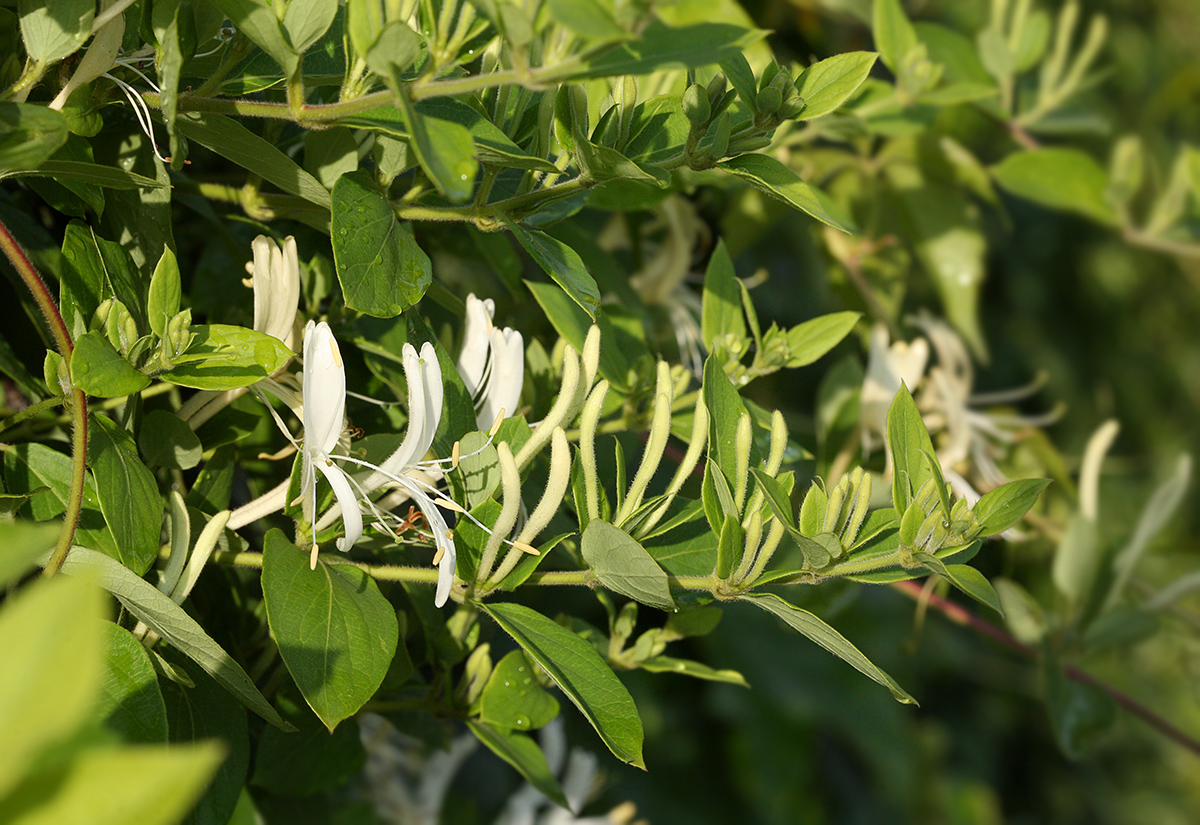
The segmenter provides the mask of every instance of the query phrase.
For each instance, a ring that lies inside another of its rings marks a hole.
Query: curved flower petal
[[[411,344],[404,344],[402,357],[409,395],[409,419],[407,431],[399,448],[381,464],[379,470],[367,478],[362,486],[369,491],[384,483],[391,476],[401,476],[407,470],[417,465],[430,449],[441,417],[443,394],[443,386],[440,367],[434,346],[427,341],[422,347],[420,356]]]
[[[441,512],[429,495],[413,480],[403,476],[392,479],[408,491],[429,525],[440,557],[438,561],[439,571],[435,595],[435,606],[440,607],[447,601],[454,577],[456,566],[456,549],[452,534]]]
[[[315,323],[310,321],[305,330],[302,395],[303,399],[303,420],[307,451],[312,454],[328,455],[338,442],[343,426],[346,392],[345,371],[337,343],[329,327],[325,322]]]
[[[485,376],[491,332],[493,327],[494,302],[490,299],[480,300],[472,293],[467,296],[466,303],[465,329],[463,345],[457,364],[457,370],[462,378],[469,394],[474,398]]]
[[[294,237],[288,236],[281,247],[265,236],[259,234],[252,243],[254,266],[254,329],[277,338],[290,346],[290,339],[299,301],[300,285],[298,254]]]
[[[506,417],[512,415],[519,404],[523,380],[524,353],[522,333],[510,328],[500,329],[493,328],[490,339],[491,355],[491,368],[486,390],[477,417],[477,424],[481,430],[490,427],[503,409]]]
[[[341,509],[346,536],[337,540],[337,546],[340,551],[347,552],[361,537],[363,530],[363,520],[356,495],[344,471],[329,459],[318,456],[313,459],[314,466],[321,471],[332,487],[337,501]]]

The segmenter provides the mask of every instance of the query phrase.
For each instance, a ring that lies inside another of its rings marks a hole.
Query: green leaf
[[[770,593],[740,595],[739,600],[749,602],[773,614],[820,646],[842,659],[869,678],[887,688],[897,701],[907,704],[916,704],[916,700],[899,686],[891,677],[875,665],[841,634],[814,614],[797,607]]]
[[[1051,483],[1051,479],[1022,479],[1006,483],[984,494],[971,510],[981,524],[981,535],[986,536],[996,535],[1016,525],[1036,501],[1041,492]]]
[[[470,130],[457,123],[421,114],[404,92],[395,96],[410,139],[410,148],[415,152],[421,167],[440,194],[453,202],[463,202],[471,197],[478,168],[475,158],[475,146]]]
[[[729,669],[714,669],[700,662],[690,660],[680,659],[660,655],[644,660],[638,664],[640,668],[652,673],[674,673],[704,680],[734,684],[749,688],[750,686],[739,672]]]
[[[774,158],[763,154],[752,153],[742,155],[719,162],[717,166],[747,181],[762,191],[787,203],[826,224],[849,234],[853,232],[852,222],[844,213],[841,207],[822,191],[804,181],[792,170]]]
[[[337,274],[348,307],[378,317],[393,317],[419,302],[432,281],[431,261],[418,245],[409,227],[398,221],[384,196],[372,184],[370,174],[363,169],[340,177],[333,189],[332,226],[332,241]]]
[[[127,362],[100,331],[94,330],[86,333],[75,341],[70,367],[74,384],[88,395],[102,398],[127,396],[139,392],[151,383],[149,378]]]
[[[757,93],[757,84],[752,68],[743,53],[739,52],[720,61],[720,66],[723,72],[743,103],[752,110],[756,107]]]
[[[174,413],[161,409],[147,412],[138,436],[138,445],[148,465],[184,470],[197,466],[201,460],[203,449],[200,441],[193,430]]]
[[[551,18],[592,41],[614,41],[629,38],[633,36],[620,27],[612,15],[611,6],[594,0],[548,0],[547,7]]]
[[[332,208],[330,193],[311,175],[277,148],[236,121],[221,115],[208,113],[186,112],[178,115],[178,128],[188,138],[202,145],[287,192],[326,209]],[[222,6],[230,5],[228,0],[223,0]]]
[[[36,169],[22,172],[0,174],[0,177],[41,176],[71,180],[117,190],[129,190],[142,188],[157,189],[170,188],[169,184],[163,183],[142,175],[124,170],[120,168],[81,161],[51,159],[42,162]],[[0,166],[4,163],[0,157]]]
[[[399,631],[395,611],[379,591],[373,579],[363,570],[350,564],[332,564],[319,559],[316,570],[310,570],[309,554],[297,548],[278,530],[270,531],[264,544],[262,584],[268,619],[282,657],[306,701],[330,731],[361,708],[380,686],[396,651]]]
[[[752,466],[750,470],[765,495],[766,500],[772,511],[783,525],[794,530],[797,527],[790,498],[778,480],[768,474],[761,468]]]
[[[33,493],[28,506],[31,517],[40,521],[59,516],[64,512],[70,491],[72,474],[72,458],[40,443],[21,443],[13,446],[4,456],[5,483],[10,494]],[[119,553],[110,530],[97,504],[96,484],[91,475],[87,473],[84,484],[83,506],[74,538],[76,544],[99,551],[115,559]]]
[[[111,558],[77,546],[69,553],[62,570],[66,574],[94,577],[100,585],[113,594],[130,612],[178,650],[190,658],[250,709],[272,724],[285,730],[291,729],[261,694],[245,671],[201,627],[187,612],[159,590]]]
[[[578,79],[648,74],[660,68],[688,68],[710,65],[730,58],[762,38],[765,32],[726,23],[706,22],[685,26],[671,27],[657,19],[651,19],[650,23],[640,31],[638,39],[604,51],[600,56],[579,66],[570,63],[542,78],[544,82]]]
[[[106,623],[107,637],[107,657],[100,698],[94,713],[96,718],[128,743],[167,743],[168,727],[166,709],[157,676],[145,647],[127,630],[116,625]]]
[[[144,825],[174,825],[191,808],[223,759],[223,748],[217,742],[202,742],[187,747],[165,746],[120,747],[106,746],[87,749],[58,769],[48,768],[34,779],[29,790],[20,793],[20,801],[9,800],[11,807],[0,802],[0,815],[5,821],[38,824],[84,822],[90,825],[124,825],[134,822]]]
[[[987,352],[979,326],[978,313],[979,294],[984,280],[984,260],[986,245],[977,208],[962,190],[928,181],[916,164],[897,163],[888,165],[887,178],[893,190],[900,221],[921,263],[936,287],[947,316],[979,356]]]
[[[466,723],[476,737],[494,753],[514,768],[534,787],[551,800],[563,808],[570,809],[570,805],[565,796],[558,781],[550,771],[543,753],[536,743],[527,735],[514,732],[499,730],[479,721],[468,719]]]
[[[6,587],[21,577],[35,566],[40,558],[55,545],[57,537],[62,528],[57,524],[36,524],[21,520],[0,522],[0,545],[5,549],[0,555],[0,587]]]
[[[358,725],[353,718],[330,733],[290,687],[279,696],[280,706],[286,718],[297,726],[296,732],[286,733],[275,728],[266,728],[257,744],[254,773],[250,779],[251,784],[285,797],[307,797],[332,791],[343,786],[362,770],[366,757]]]
[[[1109,203],[1107,193],[1109,183],[1106,171],[1089,156],[1075,149],[1050,148],[1011,154],[991,170],[998,183],[1011,193],[1051,208],[1077,213],[1108,226],[1119,226],[1119,217]]]
[[[733,342],[737,341],[739,346],[745,347],[746,328],[744,315],[732,260],[723,239],[719,239],[711,257],[705,274],[701,316],[702,335],[705,346],[712,350],[714,343],[724,346],[736,354],[732,347]]]
[[[64,302],[65,317],[70,324],[72,320],[71,303],[82,314],[85,324],[90,324],[94,313],[100,303],[106,298],[115,296],[129,311],[141,330],[146,328],[145,309],[146,284],[131,262],[129,255],[121,245],[98,236],[93,228],[79,221],[72,221],[66,229],[62,247],[64,258],[72,265],[64,268],[64,296],[69,293],[70,299]]]
[[[37,581],[6,602],[0,610],[0,673],[0,741],[4,742],[5,756],[0,761],[0,800],[4,799],[43,750],[67,739],[89,717],[103,674],[104,651],[103,594],[91,581],[58,579]]]
[[[861,313],[845,311],[822,315],[793,327],[787,332],[788,358],[785,365],[790,368],[805,366],[814,362],[823,356],[844,339],[861,317]]]
[[[194,49],[194,21],[190,5],[185,5],[179,0],[160,1],[153,4],[150,16],[154,37],[157,41],[156,66],[159,75],[161,113],[168,132],[171,167],[177,171],[183,168],[186,155],[187,142],[180,139],[177,127],[179,88],[184,63],[189,59]]]
[[[287,3],[282,20],[282,27],[292,48],[298,53],[302,53],[319,40],[331,26],[338,11],[338,0],[291,0]]]
[[[965,564],[946,564],[936,557],[927,553],[917,553],[913,555],[917,561],[939,575],[974,600],[993,609],[1003,617],[1004,611],[1000,598],[991,584],[977,569]]]
[[[588,330],[594,321],[600,328],[601,346],[598,372],[619,392],[626,393],[629,389],[630,356],[636,357],[646,350],[642,345],[640,351],[632,346],[624,347],[618,329],[602,310],[597,310],[594,316],[568,297],[565,291],[552,284],[528,281],[524,282],[558,333],[565,338],[578,352],[582,352]]]
[[[904,513],[913,497],[932,473],[922,453],[935,454],[930,436],[908,388],[902,385],[892,403],[887,416],[887,444],[893,459],[893,503],[897,512]]]
[[[166,706],[170,741],[174,746],[189,746],[194,743],[219,739],[227,750],[227,756],[218,769],[207,789],[188,816],[181,821],[181,825],[215,825],[229,822],[240,793],[245,785],[250,758],[248,715],[245,708],[214,680],[174,650],[168,648],[162,652],[160,664],[172,669],[185,683],[166,678],[161,680],[160,686]]]
[[[873,52],[844,52],[806,67],[794,83],[805,104],[797,119],[803,121],[818,118],[831,113],[837,109],[857,91],[869,74],[878,55]]]
[[[1070,679],[1056,659],[1047,652],[1042,659],[1042,671],[1047,709],[1058,744],[1067,757],[1075,761],[1089,754],[1105,735],[1114,728],[1119,717],[1117,704],[1110,695],[1095,685]]]
[[[155,268],[150,282],[147,309],[148,322],[152,331],[159,336],[165,336],[167,324],[179,311],[181,298],[181,286],[179,269],[174,253],[168,248],[164,248],[162,255]]]
[[[447,121],[461,125],[469,131],[474,143],[474,155],[481,163],[544,171],[557,172],[557,167],[545,160],[528,154],[505,133],[483,114],[471,106],[452,98],[435,98],[417,103],[414,108],[418,114],[430,118]],[[337,123],[374,131],[408,140],[410,136],[401,111],[393,106],[382,106],[341,119]]]
[[[100,506],[120,552],[119,561],[139,576],[147,571],[158,554],[163,508],[163,502],[154,476],[139,458],[132,437],[105,415],[91,415],[88,465],[94,475]]]
[[[593,319],[599,306],[599,293],[594,279],[587,269],[578,253],[561,241],[537,230],[528,230],[510,222],[508,227],[520,244],[543,270]]]
[[[34,62],[45,64],[60,60],[75,53],[90,37],[96,4],[90,0],[20,0],[17,5],[22,37],[29,58]]]
[[[270,0],[216,0],[216,4],[228,17],[238,31],[244,34],[274,60],[283,70],[285,75],[292,75],[299,62],[299,54],[289,41]],[[310,5],[294,0],[290,5]]]
[[[727,480],[736,478],[738,471],[735,445],[736,431],[739,420],[748,413],[741,397],[716,357],[710,354],[704,365],[702,391],[710,419],[708,454],[715,461]],[[760,466],[762,458],[758,446],[752,442],[749,466]]]
[[[534,677],[534,668],[521,650],[513,650],[506,654],[492,671],[480,699],[480,720],[488,724],[506,730],[516,729],[525,732],[542,727],[558,715],[559,707],[557,700],[539,685]]]
[[[214,324],[192,326],[189,331],[195,336],[183,356],[176,358],[174,367],[160,374],[160,378],[178,385],[207,390],[225,390],[248,386],[274,373],[284,365],[293,354],[282,342],[272,336],[239,326]]]
[[[7,177],[17,172],[34,170],[45,162],[67,141],[69,133],[67,120],[61,113],[38,105],[5,101],[0,103],[0,178]]]
[[[919,45],[915,29],[905,13],[900,0],[874,0],[872,28],[877,47],[885,64],[895,74],[899,75],[903,59],[910,51]]]
[[[581,537],[581,551],[584,559],[605,587],[647,605],[672,612],[675,606],[666,574],[639,543],[620,529],[604,521],[594,520],[589,522]]]
[[[529,608],[513,603],[484,604],[479,607],[495,620],[553,680],[592,725],[612,753],[625,762],[645,770],[642,754],[643,730],[636,706],[627,690],[590,643],[575,633]]]

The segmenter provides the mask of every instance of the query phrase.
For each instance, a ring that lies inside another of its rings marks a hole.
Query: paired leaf
[[[801,179],[793,170],[774,158],[764,154],[753,153],[742,155],[719,162],[717,166],[747,181],[760,190],[791,205],[823,223],[849,234],[854,231],[852,223],[838,204],[822,191]]]
[[[378,317],[393,317],[418,302],[432,283],[431,261],[417,243],[409,227],[399,222],[385,198],[372,183],[368,172],[360,170],[340,177],[333,188],[332,239],[336,270],[348,307]]]
[[[201,627],[187,612],[152,585],[112,559],[94,551],[76,547],[69,553],[62,570],[71,575],[94,577],[100,585],[113,594],[130,612],[172,645],[190,658],[250,709],[272,724],[287,730],[291,729],[261,694],[245,671]]]
[[[740,595],[739,600],[749,602],[771,613],[808,638],[846,662],[869,678],[887,688],[896,700],[906,704],[916,704],[916,700],[899,686],[891,677],[875,665],[841,634],[814,614],[797,607],[770,593]]]
[[[272,374],[282,367],[292,355],[291,351],[279,340],[270,335],[239,326],[214,324],[191,326],[190,331],[194,337],[185,354],[177,358],[172,369],[162,372],[159,377],[174,384],[206,390],[225,390],[248,386]]]
[[[623,761],[640,768],[645,769],[642,755],[643,731],[636,707],[629,693],[592,645],[575,633],[529,608],[513,603],[484,604],[479,607],[495,620],[521,647],[530,658],[540,665],[592,725],[613,754]]]
[[[856,92],[868,76],[878,55],[872,52],[859,52],[843,53],[820,61],[804,69],[795,82],[795,86],[804,101],[804,107],[797,119],[802,121],[818,118],[831,113],[837,109]]]
[[[277,529],[267,534],[264,546],[262,584],[268,620],[284,661],[310,707],[331,731],[342,721],[357,712],[378,689],[396,652],[399,632],[395,611],[379,591],[373,579],[363,570],[353,565],[318,561],[316,570],[310,570],[309,554],[296,547]]]
[[[605,587],[647,605],[668,611],[674,610],[675,606],[666,574],[640,544],[626,533],[613,525],[600,520],[591,520],[583,531],[581,542],[581,552],[585,560]]]

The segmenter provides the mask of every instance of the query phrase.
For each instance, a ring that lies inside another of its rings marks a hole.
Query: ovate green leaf
[[[396,651],[399,634],[396,613],[366,572],[351,564],[332,564],[319,559],[316,570],[310,569],[309,554],[293,545],[278,529],[268,533],[264,546],[262,584],[268,619],[282,657],[307,703],[331,731],[343,720],[357,712],[380,686]]]
[[[551,678],[589,721],[613,754],[623,761],[644,769],[642,754],[643,731],[636,707],[628,692],[591,644],[575,633],[529,608],[513,603],[485,604],[480,605],[481,609],[494,619]]]

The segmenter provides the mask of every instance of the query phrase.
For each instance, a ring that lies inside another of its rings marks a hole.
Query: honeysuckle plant
[[[1073,142],[1071,112],[1099,79],[1106,23],[1069,1],[1056,16],[1026,0],[990,2],[979,32],[910,18],[899,0],[875,0],[856,40],[875,47],[792,63],[732,0],[704,12],[672,3],[317,0],[54,0],[19,0],[0,20],[0,243],[23,291],[0,329],[2,474],[0,668],[14,687],[0,710],[0,821],[20,813],[52,818],[112,794],[137,822],[287,820],[310,803],[342,822],[368,811],[422,821],[593,821],[589,803],[613,822],[633,819],[624,765],[656,771],[646,732],[670,729],[678,675],[714,691],[747,689],[747,660],[720,643],[722,615],[751,652],[774,636],[828,653],[840,703],[938,701],[878,615],[845,612],[854,593],[887,584],[1039,661],[1058,743],[1079,757],[1113,724],[1113,700],[1194,749],[1194,740],[1089,671],[1088,651],[1149,641],[1197,585],[1194,572],[1165,587],[1141,582],[1139,560],[1178,507],[1191,475],[1187,456],[1153,496],[1122,550],[1102,535],[1097,481],[1111,426],[1083,452],[1079,490],[1042,417],[1023,414],[1021,394],[978,393],[975,369],[1003,351],[1010,373],[1030,370],[980,319],[991,226],[1014,220],[996,188],[1116,230],[1134,246],[1191,255],[1194,150],[1183,147],[1164,187],[1142,185],[1143,145],[1122,140],[1107,174]],[[1008,539],[1046,543],[1056,603],[1041,603]],[[614,757],[562,766],[573,747]],[[494,764],[467,759],[476,741]],[[789,656],[758,657],[784,672]],[[614,786],[596,802],[600,773]]]

